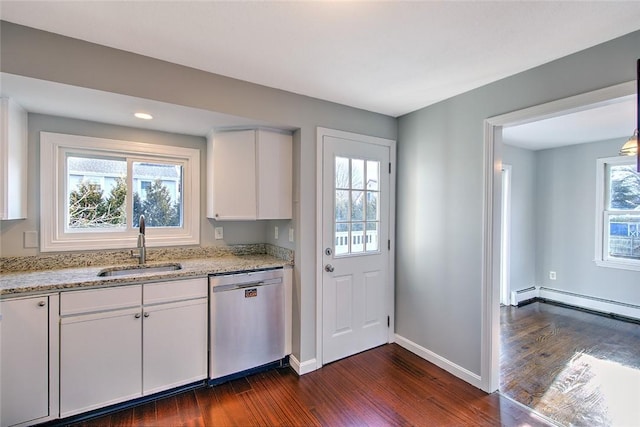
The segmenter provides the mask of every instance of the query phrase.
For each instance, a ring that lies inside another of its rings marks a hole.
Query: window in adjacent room
[[[136,243],[140,216],[144,214],[148,246],[199,244],[199,150],[187,148],[41,132],[41,215],[42,251],[55,251],[133,247]]]
[[[597,183],[598,192],[597,197],[596,261],[598,265],[617,268],[640,270],[640,174],[636,171],[635,157],[615,157],[598,160]]]

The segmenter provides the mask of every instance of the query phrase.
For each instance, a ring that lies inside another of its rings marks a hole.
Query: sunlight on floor
[[[575,409],[573,420],[557,420],[563,423],[598,425],[625,426],[637,426],[640,419],[640,370],[611,361],[599,359],[590,355],[578,352],[565,366],[555,379],[535,408],[543,413],[547,412],[544,408],[555,406]]]

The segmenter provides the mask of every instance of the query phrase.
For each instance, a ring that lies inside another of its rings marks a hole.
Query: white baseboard
[[[480,389],[482,389],[482,384],[481,377],[429,350],[401,336],[396,334],[396,343],[406,349],[441,368],[459,378]]]
[[[511,305],[517,306],[519,304],[524,301],[530,300],[538,297],[538,290],[535,286],[531,286],[531,287],[519,290],[513,291],[511,293]]]
[[[583,308],[609,314],[613,314],[640,320],[640,306],[631,304],[594,297],[582,295],[560,290],[544,287],[540,287],[538,290],[538,297],[547,300]]]
[[[317,368],[317,364],[316,359],[312,359],[301,363],[296,357],[290,354],[289,359],[290,365],[299,376],[315,371]]]

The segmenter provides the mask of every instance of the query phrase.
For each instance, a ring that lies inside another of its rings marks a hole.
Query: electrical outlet
[[[552,280],[556,280],[556,272],[554,271],[550,271],[549,274],[549,279]]]
[[[215,227],[214,232],[215,238],[216,240],[220,240],[224,238],[223,227]]]
[[[294,230],[293,228],[289,228],[289,242],[294,242]]]
[[[278,226],[275,226],[274,231],[274,238],[276,241],[279,237],[279,230]]]

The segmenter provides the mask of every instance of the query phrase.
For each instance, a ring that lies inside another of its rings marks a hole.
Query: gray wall
[[[536,157],[533,151],[512,146],[503,145],[503,163],[512,165],[511,184],[511,225],[510,256],[510,282],[511,290],[523,289],[536,285],[535,267],[536,253],[535,208],[538,203],[535,199],[536,183]]]
[[[509,112],[621,83],[635,80],[636,60],[640,55],[640,31],[628,35],[455,97],[399,118],[398,139],[396,298],[396,333],[471,372],[480,375],[482,307],[483,150],[483,120]]]
[[[293,346],[295,358],[303,362],[315,358],[316,285],[315,280],[316,164],[316,128],[319,126],[392,139],[397,137],[397,122],[394,118],[261,86],[150,58],[2,21],[0,28],[2,47],[0,51],[0,68],[3,72],[155,100],[224,113],[291,127],[299,130],[294,136],[294,215],[296,263],[294,274],[294,329]]]
[[[640,305],[640,293],[637,288],[640,281],[640,273],[636,271],[616,269],[597,266],[594,261],[595,251],[595,214],[596,158],[617,156],[618,151],[627,138],[537,151],[536,153],[537,173],[536,180],[536,285],[563,290],[583,295]],[[553,281],[549,279],[549,271],[557,271],[557,280]]]
[[[513,166],[512,187],[511,290],[523,289],[535,285],[626,303],[640,304],[640,295],[637,290],[640,272],[602,267],[595,265],[595,235],[596,159],[616,156],[626,138],[611,140],[536,151],[532,151],[507,145],[503,146],[503,162]],[[549,271],[556,271],[557,280],[549,280]]]
[[[267,221],[227,222],[216,222],[206,217],[206,149],[206,139],[202,137],[188,136],[106,124],[38,114],[29,114],[28,149],[28,211],[27,220],[3,221],[0,230],[0,255],[6,256],[38,255],[38,249],[24,249],[23,244],[23,231],[39,231],[40,205],[40,158],[39,151],[40,143],[39,132],[43,131],[121,140],[133,141],[200,149],[201,193],[201,221],[200,228],[201,246],[248,243],[264,243]],[[224,226],[224,240],[214,240],[214,226]]]

